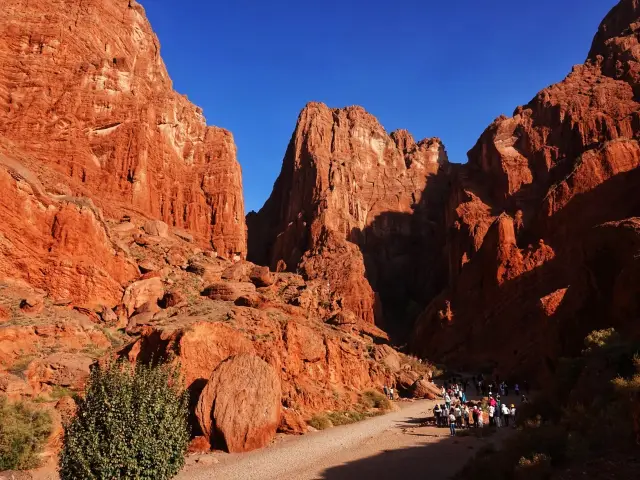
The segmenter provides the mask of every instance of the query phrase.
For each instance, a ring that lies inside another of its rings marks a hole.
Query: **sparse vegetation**
[[[315,415],[307,422],[309,425],[317,430],[323,430],[329,428],[333,426],[326,413],[321,413]]]
[[[187,403],[188,399],[182,386],[177,369],[169,365],[149,366],[138,364],[135,368],[123,362],[118,362],[102,367],[95,367],[88,382],[85,398],[78,400],[78,414],[65,429],[65,439],[60,458],[60,475],[63,480],[89,479],[100,480],[133,478],[143,480],[159,480],[172,478],[181,468],[189,439]]]
[[[22,376],[26,370],[28,366],[35,357],[34,355],[27,355],[17,359],[8,370],[11,373],[18,376]]]
[[[8,401],[5,396],[0,396],[0,471],[9,470],[21,470],[37,467],[39,462],[39,455],[42,451],[51,432],[52,424],[49,414],[45,411],[23,402],[13,403]]]
[[[365,408],[370,409],[391,410],[391,402],[384,394],[374,390],[369,390],[362,393],[360,399],[360,404],[364,406]]]

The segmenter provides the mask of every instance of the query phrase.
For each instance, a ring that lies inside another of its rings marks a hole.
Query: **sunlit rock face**
[[[438,192],[443,190],[441,178],[449,165],[444,147],[438,138],[431,138],[416,142],[407,131],[401,130],[388,134],[375,118],[359,106],[334,110],[321,103],[310,103],[302,111],[283,161],[282,169],[270,197],[260,212],[248,215],[250,259],[259,263],[301,272],[308,278],[323,278],[340,303],[363,320],[393,328],[393,323],[383,321],[383,313],[399,309],[400,316],[407,314],[413,298],[423,298],[436,288],[438,263],[428,245],[441,240],[436,221],[442,210],[439,206],[443,196],[428,196],[425,191]]]
[[[159,42],[146,18],[143,7],[133,0],[65,0],[35,1],[7,0],[0,5],[0,135],[3,149],[11,148],[18,152],[13,159],[35,175],[49,194],[89,197],[108,217],[139,214],[160,218],[170,225],[190,231],[198,242],[228,256],[246,254],[246,236],[240,167],[236,159],[236,148],[231,133],[220,128],[207,127],[201,109],[174,91],[160,54]]]

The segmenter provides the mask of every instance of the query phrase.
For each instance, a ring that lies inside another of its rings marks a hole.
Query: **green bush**
[[[52,424],[51,419],[48,413],[22,402],[14,403],[9,402],[5,397],[0,397],[0,471],[9,470],[22,470],[36,467],[39,461],[39,457],[51,432]]]
[[[187,397],[179,377],[178,369],[166,364],[154,367],[139,364],[134,368],[122,361],[102,367],[95,367],[90,375],[85,398],[80,400],[76,417],[65,429],[64,445],[60,457],[60,475],[62,480],[105,480],[119,479],[160,480],[172,478],[182,468],[189,439]]]
[[[317,430],[323,430],[329,428],[333,426],[327,415],[323,413],[319,414],[315,414],[308,422],[309,425]]]
[[[362,393],[360,400],[360,404],[366,408],[370,409],[374,408],[387,411],[391,409],[391,402],[384,394],[374,390],[369,390]]]

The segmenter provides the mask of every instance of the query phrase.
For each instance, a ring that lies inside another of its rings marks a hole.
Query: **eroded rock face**
[[[66,197],[88,197],[108,217],[117,218],[130,212],[139,212],[162,220],[171,226],[188,230],[200,244],[212,245],[220,254],[245,256],[246,248],[241,173],[232,136],[227,130],[207,126],[201,110],[174,91],[159,51],[159,43],[146,18],[143,7],[134,0],[34,1],[6,0],[0,7],[0,135],[23,153],[13,159],[37,176],[46,192]],[[166,230],[159,224],[153,235],[166,235]]]
[[[238,355],[223,362],[213,372],[200,396],[196,412],[202,431],[214,447],[223,448],[232,453],[250,451],[267,445],[273,438],[280,422],[281,398],[280,381],[275,369],[258,357],[250,355]]]
[[[407,131],[398,131],[388,134],[373,116],[360,107],[333,109],[318,103],[309,103],[301,113],[283,162],[283,166],[270,197],[260,212],[248,215],[250,257],[257,263],[267,264],[275,271],[285,268],[301,271],[307,278],[324,280],[342,306],[367,322],[382,321],[380,298],[375,292],[382,292],[382,304],[390,310],[400,308],[402,314],[412,298],[424,298],[424,293],[437,288],[437,263],[429,246],[440,242],[439,232],[433,232],[432,217],[440,214],[438,193],[443,189],[440,178],[449,163],[442,143],[436,138],[416,142]],[[428,183],[434,195],[423,194]],[[421,270],[426,264],[430,266],[428,276]]]
[[[633,279],[637,279],[639,255],[637,217],[640,213],[640,147],[639,58],[638,39],[640,8],[636,0],[622,0],[603,21],[584,65],[575,66],[566,79],[541,91],[530,103],[516,109],[512,118],[500,117],[487,128],[469,154],[469,164],[452,169],[452,186],[445,215],[449,234],[446,248],[449,266],[449,288],[433,300],[417,322],[412,341],[413,349],[448,361],[464,363],[466,367],[493,365],[504,375],[525,375],[531,378],[552,373],[559,355],[576,353],[582,346],[582,339],[593,329],[614,326],[628,335],[640,336],[637,319],[640,305],[629,300],[639,292]]]

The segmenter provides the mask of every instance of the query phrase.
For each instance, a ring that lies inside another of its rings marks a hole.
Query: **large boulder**
[[[162,237],[167,238],[169,235],[169,228],[166,223],[159,220],[149,220],[144,224],[143,228],[146,233],[150,235]]]
[[[414,383],[420,378],[419,374],[411,370],[403,369],[396,374],[396,384],[398,389],[403,393],[409,392]]]
[[[268,267],[264,266],[257,266],[251,269],[249,276],[250,281],[258,287],[266,287],[271,285],[274,283],[274,279]]]
[[[416,381],[411,387],[411,395],[415,398],[424,398],[432,400],[438,398],[440,395],[440,391],[436,385],[423,378]]]
[[[256,289],[254,284],[247,282],[217,282],[207,286],[201,294],[213,300],[231,301],[235,301],[242,296],[250,296],[256,294]]]
[[[146,303],[151,302],[156,302],[164,297],[164,288],[161,279],[156,277],[146,279],[137,281],[128,286],[123,296],[122,302],[126,309],[128,316],[130,316],[140,307]]]
[[[260,448],[268,444],[274,437],[281,420],[281,387],[279,378],[274,368],[258,357],[253,355],[242,354],[231,358],[221,364],[215,369],[200,396],[196,409],[196,415],[202,431],[214,447],[225,449],[230,452],[244,452]]]

